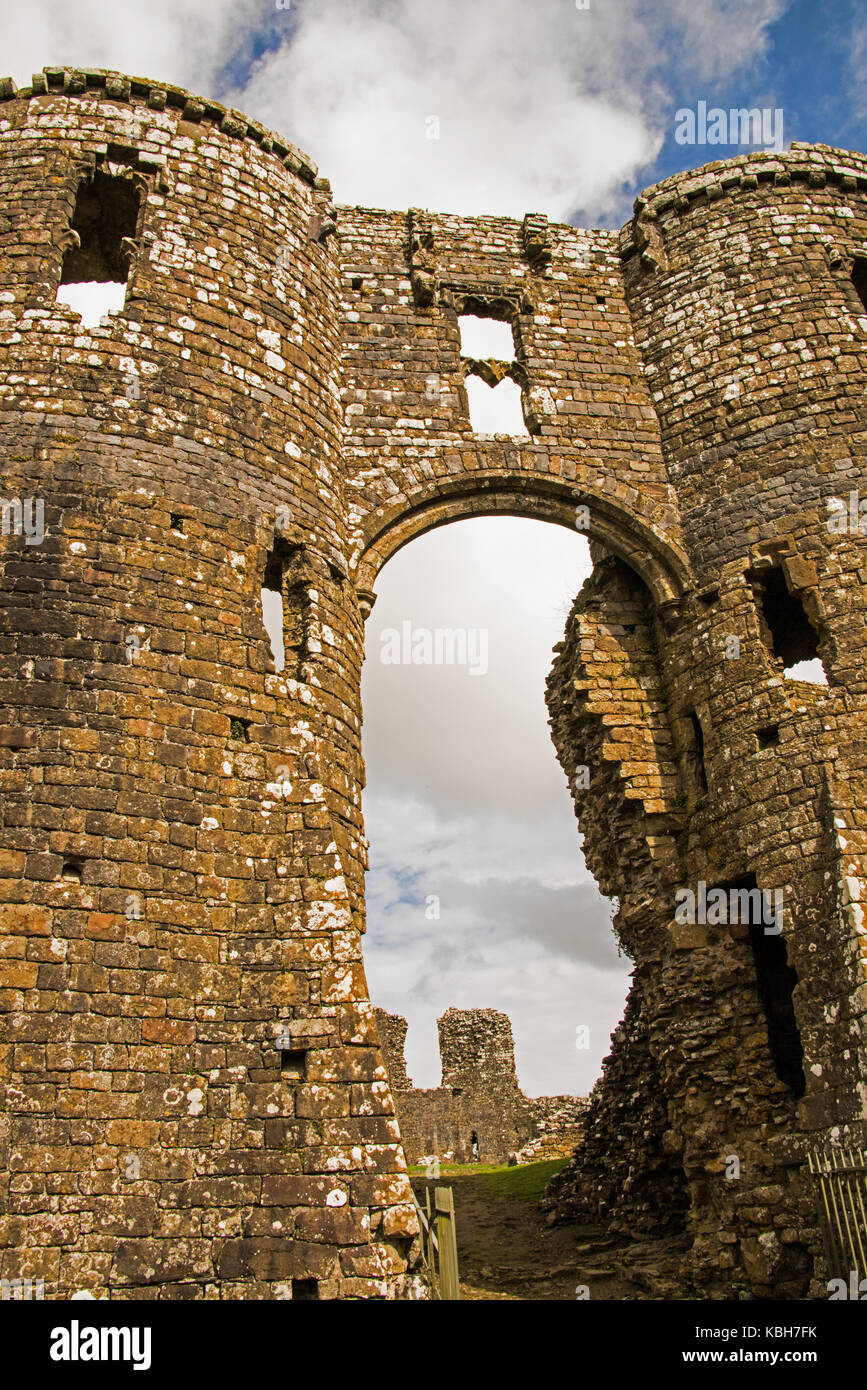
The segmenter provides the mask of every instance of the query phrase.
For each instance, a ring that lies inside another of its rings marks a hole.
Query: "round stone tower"
[[[347,573],[339,440],[337,284],[329,187],[304,155],[238,114],[180,91],[108,73],[48,69],[24,92],[2,84],[3,207],[0,270],[3,438],[1,863],[8,1103],[3,1115],[4,1276],[44,1278],[47,1298],[87,1289],[114,1297],[338,1297],[402,1295],[415,1219],[360,956],[357,713],[361,620]],[[94,327],[56,298],[65,283],[112,281],[126,302]],[[263,587],[282,614],[283,663],[263,624]]]
[[[579,1211],[593,1171],[608,1220],[652,1231],[685,1220],[694,1280],[707,1296],[825,1296],[825,1283],[814,1278],[822,1252],[804,1152],[828,1144],[863,1145],[865,1135],[867,937],[863,927],[867,604],[864,576],[867,321],[867,164],[862,156],[798,145],[785,154],[755,154],[673,177],[644,193],[621,237],[624,283],[637,348],[659,425],[666,472],[674,487],[694,589],[670,614],[660,614],[631,570],[596,550],[597,568],[575,608],[548,690],[556,741],[566,769],[617,763],[616,774],[576,792],[589,864],[604,891],[621,895],[619,933],[636,965],[634,996],[614,1043],[589,1127],[591,1142],[557,1183],[562,1192],[574,1181]],[[618,1168],[606,1160],[615,1127],[624,1138]]]

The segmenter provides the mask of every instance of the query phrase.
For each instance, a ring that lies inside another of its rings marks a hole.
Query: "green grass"
[[[504,1170],[505,1165],[487,1165],[478,1163],[460,1164],[440,1160],[440,1176],[447,1176],[477,1174],[489,1174],[498,1173]],[[427,1173],[427,1165],[423,1164],[409,1165],[407,1170],[410,1175],[424,1177]],[[432,1177],[430,1181],[436,1181]]]
[[[477,1177],[486,1194],[495,1197],[509,1197],[524,1200],[538,1200],[548,1183],[558,1171],[566,1165],[568,1158],[558,1158],[518,1166],[473,1164],[453,1164],[440,1162],[440,1178],[445,1179],[451,1176]],[[414,1165],[408,1169],[411,1176],[424,1177],[426,1173],[425,1165]]]

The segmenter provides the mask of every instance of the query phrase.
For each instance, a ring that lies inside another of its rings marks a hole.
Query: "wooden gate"
[[[863,1149],[830,1148],[824,1152],[818,1150],[808,1156],[809,1171],[818,1183],[817,1202],[829,1271],[833,1277],[848,1280],[853,1271],[858,1281],[867,1277],[867,1165]]]
[[[414,1193],[414,1200],[421,1230],[423,1260],[428,1274],[433,1298],[445,1300],[460,1300],[460,1294],[453,1191],[450,1187],[435,1187],[434,1192],[434,1206],[431,1212],[430,1188],[425,1189],[423,1208]]]

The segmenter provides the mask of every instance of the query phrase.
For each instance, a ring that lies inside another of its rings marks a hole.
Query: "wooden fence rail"
[[[423,1260],[427,1270],[434,1299],[451,1300],[460,1300],[460,1292],[453,1192],[450,1187],[435,1187],[433,1210],[431,1210],[430,1189],[425,1189],[425,1204],[423,1208],[414,1193],[414,1200],[421,1230]]]

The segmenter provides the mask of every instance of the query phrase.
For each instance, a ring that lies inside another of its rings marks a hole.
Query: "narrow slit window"
[[[853,263],[852,282],[864,308],[867,313],[867,257],[856,256]]]
[[[787,946],[778,926],[769,928],[766,912],[754,908],[750,913],[749,934],[756,970],[758,991],[766,1020],[770,1050],[775,1072],[796,1097],[803,1096],[806,1086],[803,1064],[803,1047],[794,1009],[793,992],[799,976],[788,962]],[[752,876],[734,887],[756,890],[756,880]],[[751,890],[749,899],[754,903],[761,895]]]
[[[137,232],[140,207],[140,190],[130,178],[98,170],[79,185],[71,227],[75,236],[64,258],[56,301],[67,304],[80,314],[86,327],[95,326],[105,314],[116,313],[124,306],[132,246]]]
[[[808,618],[799,594],[789,592],[782,570],[776,567],[766,570],[750,573],[749,577],[758,601],[763,637],[775,656],[782,661],[785,677],[822,685],[828,685],[827,676],[819,651],[819,635]]]
[[[693,711],[688,713],[688,738],[686,750],[686,759],[687,767],[696,795],[704,795],[707,790],[707,783],[705,765],[704,736],[700,721],[696,713]]]
[[[273,548],[267,555],[261,593],[263,623],[269,638],[276,672],[288,669],[293,678],[300,676],[301,665],[307,654],[306,634],[308,601],[307,590],[301,573],[302,547],[289,544],[285,539],[278,537]]]

